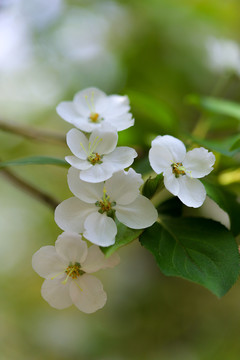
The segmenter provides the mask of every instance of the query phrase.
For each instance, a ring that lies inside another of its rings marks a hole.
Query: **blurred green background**
[[[0,120],[65,134],[72,127],[57,116],[55,108],[60,101],[71,100],[75,92],[89,86],[96,86],[108,93],[129,94],[136,126],[119,134],[119,143],[137,147],[139,154],[137,169],[148,169],[144,158],[154,136],[167,133],[186,139],[189,132],[195,128],[200,113],[187,103],[187,95],[192,94],[210,95],[215,92],[217,84],[231,75],[231,79],[222,87],[219,95],[236,102],[240,100],[240,2],[236,0],[130,0],[126,1],[2,0],[0,4]],[[99,273],[108,296],[107,305],[95,314],[85,315],[73,307],[62,311],[53,310],[41,297],[40,288],[43,280],[31,269],[31,255],[43,245],[53,244],[61,231],[54,222],[53,210],[16,187],[5,176],[0,177],[0,360],[26,360],[30,359],[63,360],[75,359],[100,360],[238,360],[240,356],[240,291],[239,282],[221,301],[201,287],[180,279],[167,278],[160,274],[152,256],[136,242],[120,250],[121,263],[116,268]],[[54,166],[35,166],[13,167],[15,174],[60,201],[71,196],[66,180],[67,169]],[[32,141],[0,130],[0,156],[3,161],[27,156],[42,155],[62,158],[70,153],[65,145]],[[238,130],[238,121],[220,116],[218,121],[211,124],[209,136],[220,140],[224,134],[234,135]],[[222,156],[219,174],[229,166],[236,168],[236,161]]]

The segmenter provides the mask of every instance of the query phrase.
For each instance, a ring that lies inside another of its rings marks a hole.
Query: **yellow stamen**
[[[88,161],[91,162],[92,165],[94,165],[98,163],[102,163],[101,159],[101,155],[98,154],[98,153],[94,153],[92,154],[88,157]]]
[[[95,107],[93,101],[93,92],[91,96],[90,102],[89,103],[88,96],[89,95],[85,95],[85,99],[88,107],[91,113],[95,113]]]
[[[51,280],[53,280],[59,276],[60,275],[65,273],[65,271],[63,271],[59,273],[52,277],[51,276]]]
[[[66,284],[70,276],[73,279],[75,279],[84,273],[81,269],[81,265],[80,264],[76,262],[74,265],[70,264],[64,272],[68,275],[67,276],[66,278],[63,282],[62,280],[62,284]]]
[[[174,162],[171,164],[173,175],[174,173],[175,177],[179,177],[180,175],[184,175],[186,174],[185,169],[182,164],[183,163],[174,163]]]
[[[78,284],[76,281],[77,280],[73,280],[75,281],[75,283],[80,290],[80,291],[84,291],[83,290]]]
[[[89,117],[92,122],[94,123],[98,122],[99,118],[99,114],[94,112],[91,112]]]

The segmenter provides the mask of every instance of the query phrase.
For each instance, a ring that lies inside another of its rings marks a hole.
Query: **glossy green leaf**
[[[131,229],[127,227],[123,224],[118,222],[117,225],[117,230],[116,240],[114,244],[108,247],[102,247],[101,249],[104,254],[108,257],[111,255],[121,247],[128,244],[134,240],[138,238],[143,231],[142,229],[139,230]]]
[[[219,186],[210,183],[204,180],[201,181],[204,185],[208,196],[218,204],[221,209],[228,213],[230,219],[231,227],[231,231],[232,231],[234,235],[238,235],[240,232],[240,204],[237,200],[237,197],[233,194]]]
[[[211,97],[202,97],[195,95],[191,95],[187,97],[188,101],[188,102],[192,104],[200,107],[210,112],[221,115],[229,116],[234,118],[240,120],[240,104],[230,101],[222,99]]]
[[[202,285],[219,297],[223,296],[232,286],[235,282],[239,274],[239,257],[238,248],[232,233],[219,223],[208,219],[196,218],[166,218],[159,223],[155,223],[151,228],[146,229],[140,237],[140,243],[155,256],[158,266],[165,275],[170,276],[178,276]]]
[[[163,176],[164,175],[160,174],[155,177],[156,178],[149,177],[144,184],[142,191],[142,194],[148,198],[152,198],[154,194],[155,194],[157,190],[163,187]]]
[[[32,165],[54,165],[65,166],[69,166],[69,164],[63,159],[49,157],[43,156],[32,156],[34,157],[29,157],[12,160],[8,161],[0,162],[0,168],[12,166]]]

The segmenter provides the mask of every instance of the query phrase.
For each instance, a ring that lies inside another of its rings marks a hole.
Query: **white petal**
[[[84,116],[87,117],[89,116],[91,112],[97,112],[97,104],[100,99],[106,97],[106,94],[97,88],[91,87],[78,92],[74,97],[73,101],[79,113]]]
[[[182,141],[172,136],[168,135],[163,135],[165,136],[159,136],[155,139],[152,142],[152,146],[156,145],[157,144],[160,146],[165,148],[171,153],[172,157],[172,162],[182,162],[186,154],[186,150],[185,146]]]
[[[115,237],[117,233],[117,228],[115,223],[112,218],[108,217],[104,214],[100,214],[99,212],[95,212],[88,216],[84,224],[85,230],[83,234],[84,237],[91,242],[97,245],[105,247],[108,246],[112,245],[115,241]]]
[[[98,200],[102,198],[103,194],[103,188],[104,184],[103,183],[91,184],[87,183],[87,182],[80,179],[80,175],[79,171],[72,167],[71,167],[68,172],[68,184],[70,189],[73,194],[81,200],[88,203],[94,203]]]
[[[66,156],[65,159],[70,165],[76,169],[81,170],[86,170],[92,167],[92,165],[89,161],[80,159],[75,156]]]
[[[119,204],[123,205],[128,204],[135,200],[139,193],[139,188],[143,183],[141,175],[136,173],[131,167],[128,172],[122,171],[115,173],[110,179],[106,181],[105,185],[107,194],[110,196],[111,201],[115,201]]]
[[[93,245],[89,247],[87,257],[85,261],[81,264],[82,266],[82,270],[86,272],[87,273],[93,273],[98,271],[102,269],[110,267],[111,268],[117,265],[120,261],[120,259],[117,253],[115,253],[107,259],[105,256],[98,246],[94,245]]]
[[[64,232],[59,236],[55,243],[55,246],[57,254],[66,260],[67,263],[75,263],[77,262],[81,264],[85,261],[86,257],[87,257],[88,251],[87,242],[83,241],[81,235],[79,235],[75,233]]]
[[[77,157],[83,160],[86,160],[88,156],[88,140],[86,136],[80,131],[76,129],[72,129],[67,133],[66,138],[67,144],[73,154]]]
[[[81,117],[76,111],[72,102],[63,102],[58,105],[57,110],[58,114],[66,121],[72,124],[81,130],[86,132],[90,132],[93,130],[94,126],[89,122],[88,118]]]
[[[48,279],[43,282],[41,290],[41,294],[44,299],[53,307],[57,309],[64,309],[72,305],[72,300],[69,293],[69,288],[71,281],[67,281],[67,283],[62,285],[62,281],[58,279],[50,280]]]
[[[42,277],[50,279],[50,278],[55,276],[59,274],[59,276],[62,276],[66,267],[66,261],[56,253],[56,250],[54,246],[46,246],[42,247],[33,255],[32,260],[32,266],[35,271]]]
[[[201,206],[203,203],[206,197],[206,191],[203,185],[200,180],[192,178],[192,179],[186,176],[183,176],[179,178],[179,192],[178,196],[181,201],[187,206],[196,208]]]
[[[62,102],[57,106],[56,110],[59,116],[68,122],[75,125],[77,123],[82,119],[83,119],[72,102],[68,101],[64,101],[66,102]]]
[[[173,159],[172,155],[168,149],[162,145],[156,144],[158,143],[154,143],[151,148],[149,152],[149,161],[152,168],[157,174],[159,174],[165,171],[173,163]]]
[[[75,197],[73,197],[66,200],[59,204],[55,210],[55,221],[59,227],[63,230],[71,232],[82,233],[84,230],[84,222],[87,216],[96,210],[96,206],[94,204],[90,204],[83,202]]]
[[[103,269],[108,268],[112,268],[116,266],[120,263],[120,259],[119,255],[115,252],[115,253],[110,256],[111,257],[105,258],[105,263],[103,267],[102,267]]]
[[[86,313],[92,313],[103,307],[106,304],[107,296],[103,289],[102,283],[95,276],[84,274],[84,275],[71,282],[70,287],[70,295],[73,302],[76,307],[80,310]]]
[[[129,147],[117,147],[113,152],[109,154],[104,156],[103,161],[105,163],[110,165],[108,166],[112,168],[112,172],[116,172],[122,170],[123,170],[131,165],[136,157],[137,157],[137,152],[133,149]]]
[[[85,182],[90,183],[101,183],[106,180],[110,178],[112,175],[113,171],[112,167],[108,164],[103,163],[101,164],[96,164],[94,165],[89,169],[84,170],[80,172],[80,179]],[[96,189],[101,188],[103,192],[103,183],[99,187],[98,185]],[[99,198],[102,197],[103,193],[102,191],[101,194]],[[95,199],[96,203],[97,199]]]
[[[101,99],[98,102],[98,106],[97,106],[99,111],[102,115],[104,117],[115,116],[119,116],[127,113],[130,109],[128,96],[111,95]]]
[[[124,206],[120,205],[116,205],[116,216],[118,220],[127,226],[134,229],[140,229],[145,228],[150,226],[157,220],[158,216],[157,211],[149,199],[141,195],[139,195],[132,203]]]
[[[93,131],[89,139],[89,143],[91,143],[91,147],[92,147],[94,143],[98,145],[95,148],[94,152],[100,154],[100,155],[107,154],[113,151],[116,147],[118,139],[118,135],[117,131],[113,128],[111,126],[108,130],[108,126],[101,126]]]
[[[192,150],[187,153],[183,162],[183,166],[186,168],[187,172],[187,176],[189,176],[195,178],[201,178],[209,174],[213,169],[213,167],[212,167],[215,162],[215,157],[213,153],[202,147],[200,148],[196,148]]]
[[[176,178],[172,171],[172,169],[170,166],[164,173],[164,184],[167,190],[173,194],[173,195],[177,196],[179,192],[179,178]]]
[[[73,123],[77,128],[85,132],[89,133],[93,131],[97,126],[100,126],[100,124],[97,124],[90,122],[88,118],[81,118],[79,119]]]
[[[129,113],[118,116],[114,117],[115,116],[110,116],[105,119],[105,122],[109,123],[117,129],[117,131],[121,131],[126,129],[134,125],[134,119],[132,118],[132,114]]]

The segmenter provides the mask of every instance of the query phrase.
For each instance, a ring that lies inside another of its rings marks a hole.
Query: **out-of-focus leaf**
[[[146,121],[145,125],[149,124],[148,123],[149,119],[160,128],[161,128],[167,131],[172,130],[176,127],[176,119],[173,112],[167,104],[157,99],[145,94],[135,91],[131,90],[127,90],[130,99],[131,105],[135,108],[137,112],[146,117]]]
[[[229,116],[234,118],[240,120],[240,104],[222,99],[211,97],[203,97],[196,95],[190,95],[187,97],[187,101],[191,104],[199,107],[210,112],[217,114]]]
[[[156,223],[151,227],[145,230],[140,237],[141,244],[155,256],[158,266],[165,275],[170,276],[178,276],[202,285],[219,297],[223,296],[232,286],[235,282],[239,274],[239,257],[238,248],[232,233],[219,223],[208,219],[196,218],[168,218],[161,220],[161,224]]]
[[[237,200],[237,197],[228,191],[227,191],[221,187],[214,184],[212,184],[204,180],[201,181],[204,185],[208,196],[218,204],[220,208],[224,210],[229,216],[231,225],[231,229],[234,235],[238,235],[240,231],[240,204]]]
[[[240,136],[234,143],[231,147],[230,150],[233,151],[237,149],[240,149]]]
[[[149,177],[144,184],[142,191],[142,194],[148,198],[151,199],[159,187],[163,186],[163,176],[161,173],[154,178]]]
[[[128,244],[134,240],[138,238],[143,231],[142,229],[134,230],[136,229],[131,229],[127,227],[123,224],[118,222],[117,227],[117,232],[116,239],[114,244],[108,247],[101,247],[102,252],[108,257],[111,255],[121,247]]]
[[[239,149],[231,150],[231,149],[233,145],[239,137],[239,135],[232,136],[225,139],[219,140],[200,139],[200,138],[190,135],[189,136],[193,141],[202,146],[209,148],[209,149],[220,153],[226,156],[231,157],[235,155],[235,154],[239,152]]]
[[[12,166],[31,165],[54,165],[65,166],[69,166],[69,164],[63,159],[56,158],[43,156],[32,156],[34,157],[29,157],[12,160],[8,161],[0,162],[0,168],[2,168]]]

